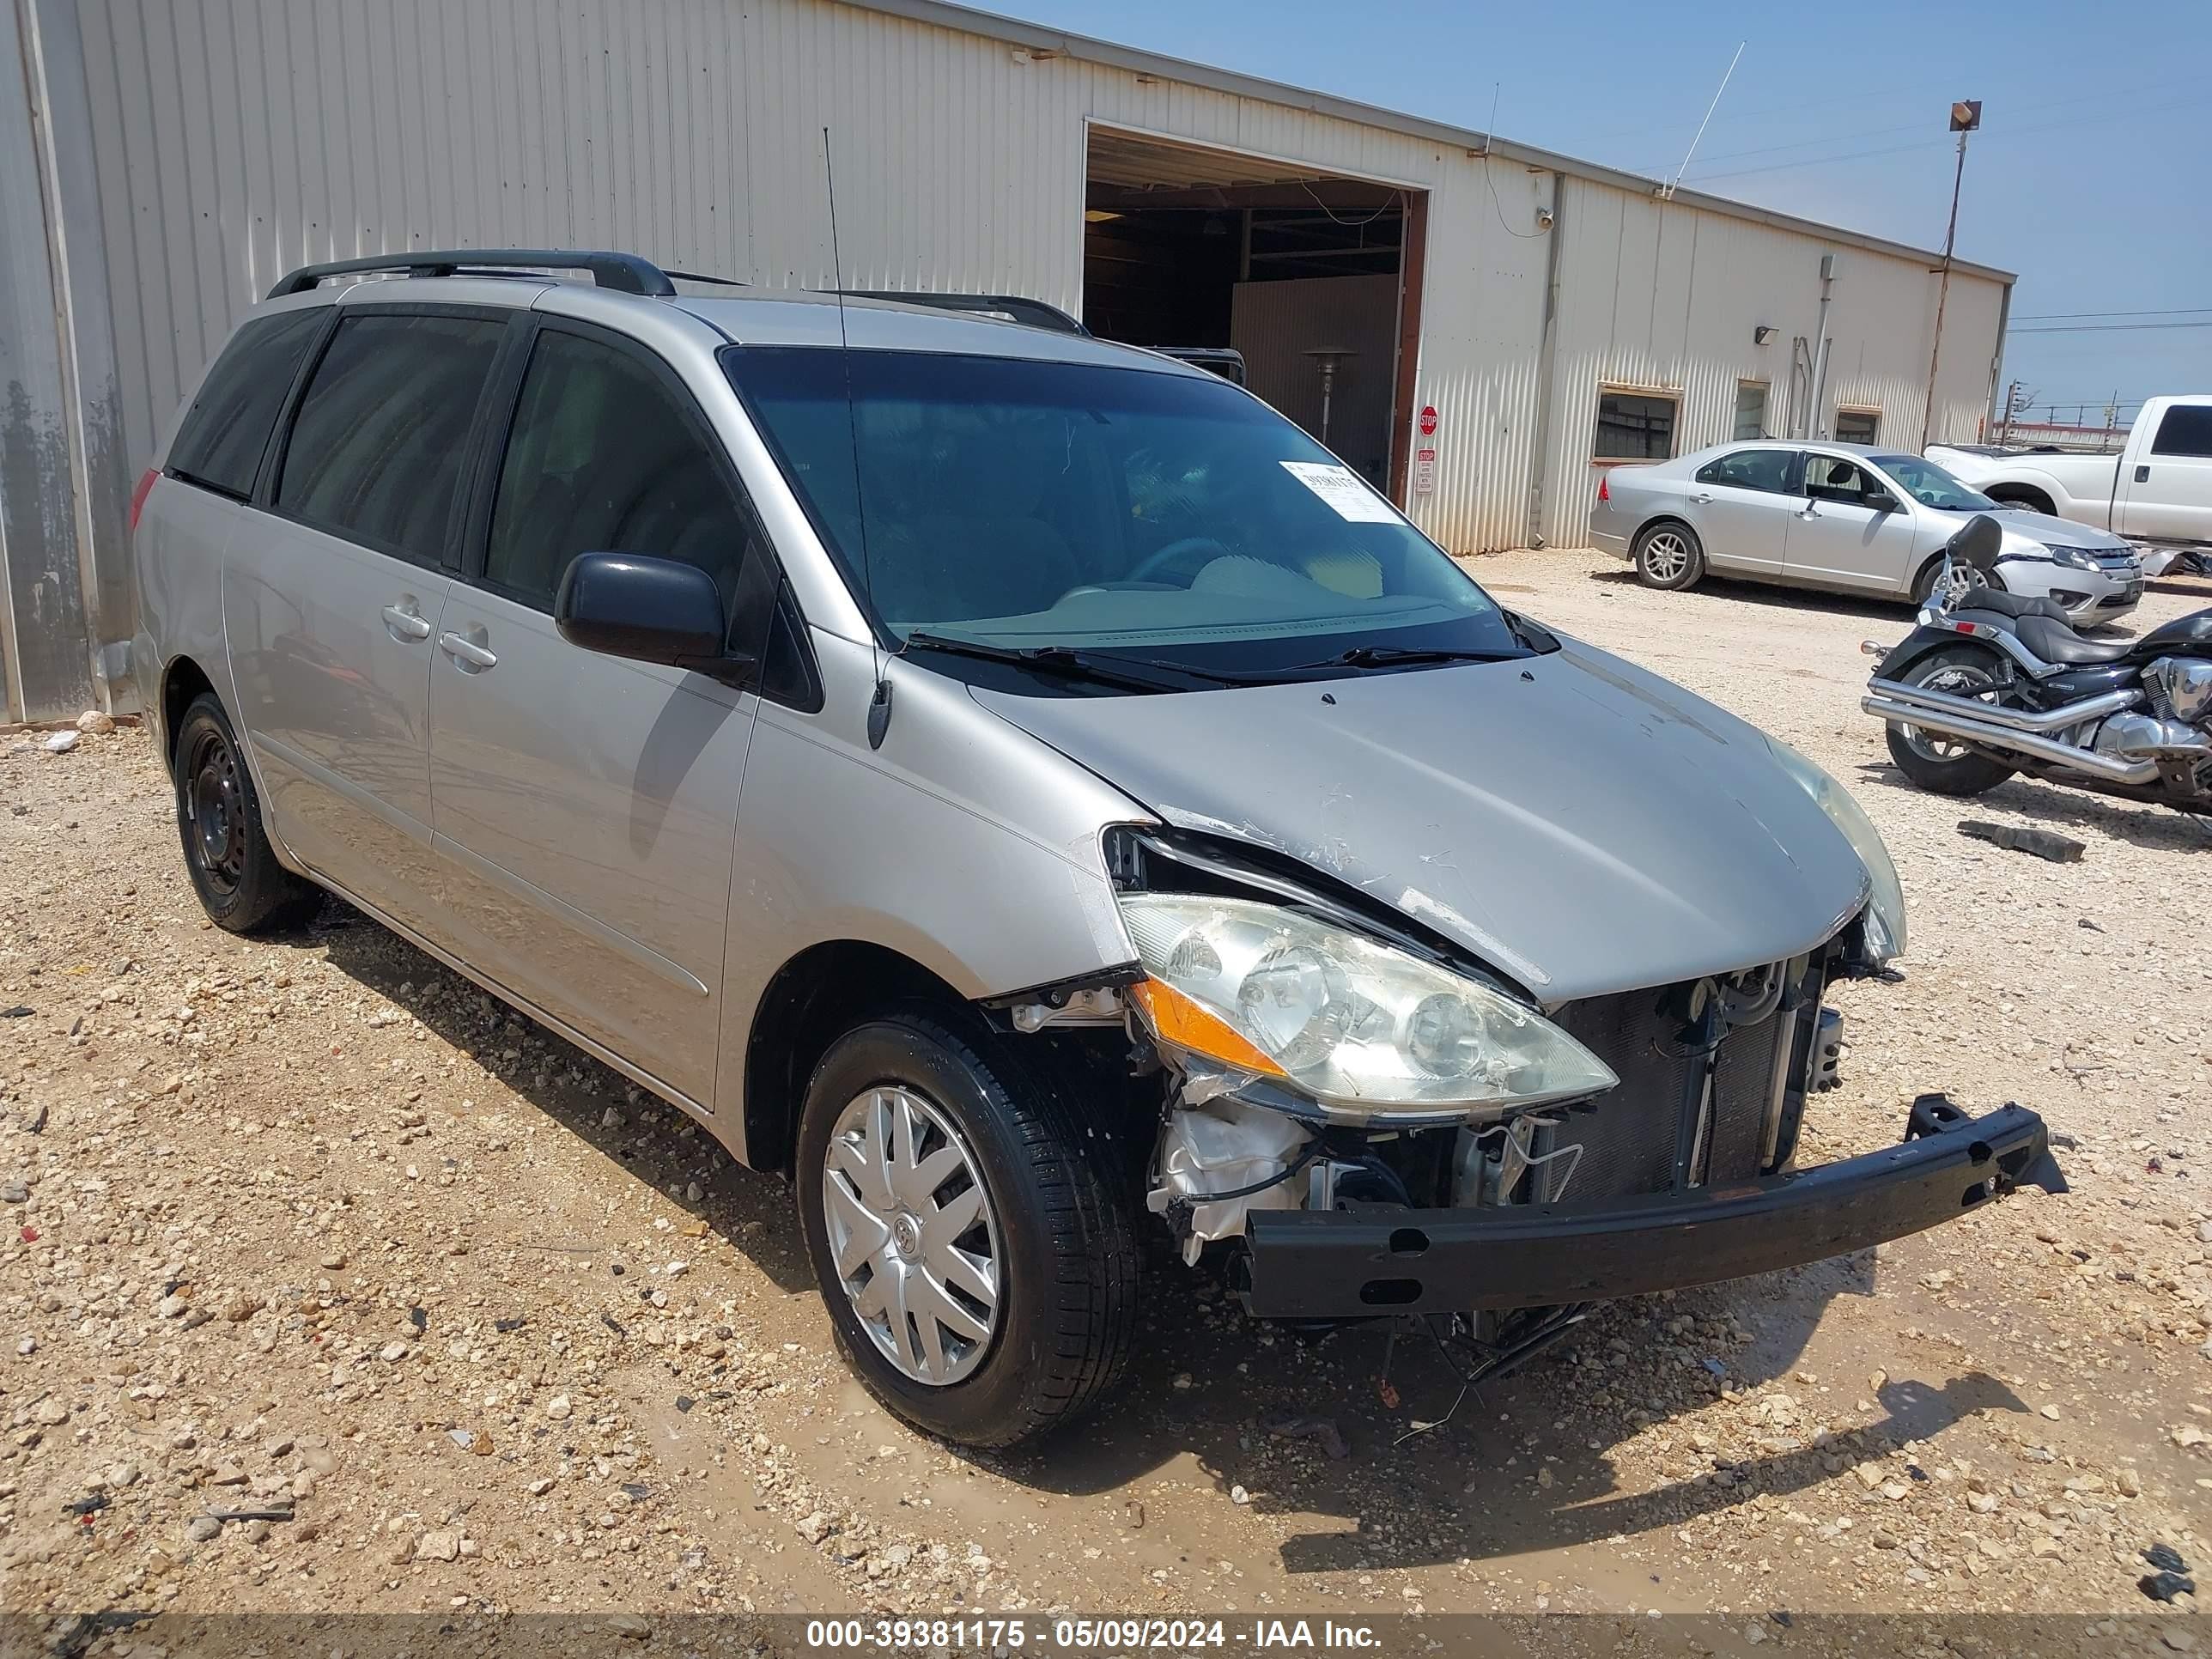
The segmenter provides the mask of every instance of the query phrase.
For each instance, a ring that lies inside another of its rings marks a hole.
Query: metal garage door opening
[[[1242,355],[1248,386],[1301,425],[1393,499],[1404,500],[1405,438],[1399,413],[1409,401],[1417,340],[1425,192],[1372,180],[1096,126],[1089,133],[1085,224],[1084,323],[1095,334],[1134,344],[1168,349],[1230,348]]]

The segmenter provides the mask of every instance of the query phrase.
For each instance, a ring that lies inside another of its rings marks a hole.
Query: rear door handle
[[[1689,498],[1694,504],[1710,504],[1714,498],[1708,493],[1699,493]]]
[[[459,662],[479,669],[489,669],[496,665],[498,659],[493,652],[455,632],[447,631],[440,635],[438,642],[442,649]]]
[[[397,604],[382,607],[381,616],[391,630],[396,635],[416,641],[427,640],[433,631],[431,623],[413,609],[413,600],[410,599]]]

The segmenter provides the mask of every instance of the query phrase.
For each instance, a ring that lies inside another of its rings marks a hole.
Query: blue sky
[[[981,0],[994,11],[1479,128],[1488,127],[1495,84],[1499,136],[1612,165],[1668,175],[1678,164],[1739,41],[1746,50],[1684,181],[1698,188],[1921,246],[1941,247],[1954,160],[1945,124],[1952,98],[1981,98],[1984,128],[1970,141],[1956,242],[1960,257],[2020,272],[2007,368],[2044,402],[2102,403],[2212,386],[2212,6],[2203,2],[2086,5],[2025,0],[2003,7],[1866,0],[1847,8],[1575,0],[1480,5],[1443,0]],[[2096,333],[2025,331],[2118,325]],[[2172,312],[2191,307],[2195,315],[2052,315]]]

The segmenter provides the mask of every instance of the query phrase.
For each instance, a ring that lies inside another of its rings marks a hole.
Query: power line
[[[2194,322],[2091,324],[2055,327],[2008,330],[2009,333],[2015,335],[2075,334],[2093,332],[2212,329],[2212,319]]]
[[[2044,313],[2023,314],[2014,318],[2014,321],[2034,321],[2077,319],[2124,318],[2154,316],[2198,315],[2212,312],[2212,307],[2146,310],[2092,311],[2065,313]]]
[[[1830,165],[1850,161],[1942,148],[1950,149],[1948,138],[1939,137],[1905,144],[1881,147],[1800,161],[1690,176],[1684,182],[1694,186],[1721,179]],[[2060,120],[1983,129],[1984,143],[1993,139],[2030,135],[2077,125],[2082,118],[2070,117]],[[2185,104],[2133,112],[2138,117],[2159,114],[2192,107]]]
[[[1893,125],[1831,133],[1825,137],[1713,154],[1705,158],[1707,162],[1807,149],[1820,145],[1925,130],[1925,119]],[[2037,98],[2021,106],[2038,115],[2051,110],[2086,102],[2106,102],[2194,88],[2194,80],[2148,82],[2056,99]],[[2032,131],[2070,125],[2079,117],[2069,117],[2057,122],[2039,122]],[[1723,120],[1743,118],[1741,111]],[[1791,106],[1790,112],[1797,108],[1816,108],[1818,105]],[[1656,170],[1649,167],[1632,170],[1653,173]]]
[[[1826,166],[1846,161],[1938,148],[1948,149],[1952,146],[1947,138],[1939,138],[1850,152],[1796,161],[1696,175],[1684,181],[1694,186],[1717,180],[1814,167]]]

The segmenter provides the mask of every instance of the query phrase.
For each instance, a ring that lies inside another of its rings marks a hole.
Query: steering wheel
[[[1162,546],[1143,559],[1123,580],[1128,581],[1148,580],[1159,570],[1185,555],[1199,550],[1212,550],[1218,556],[1230,556],[1231,550],[1212,537],[1202,535],[1194,535],[1178,538]]]

